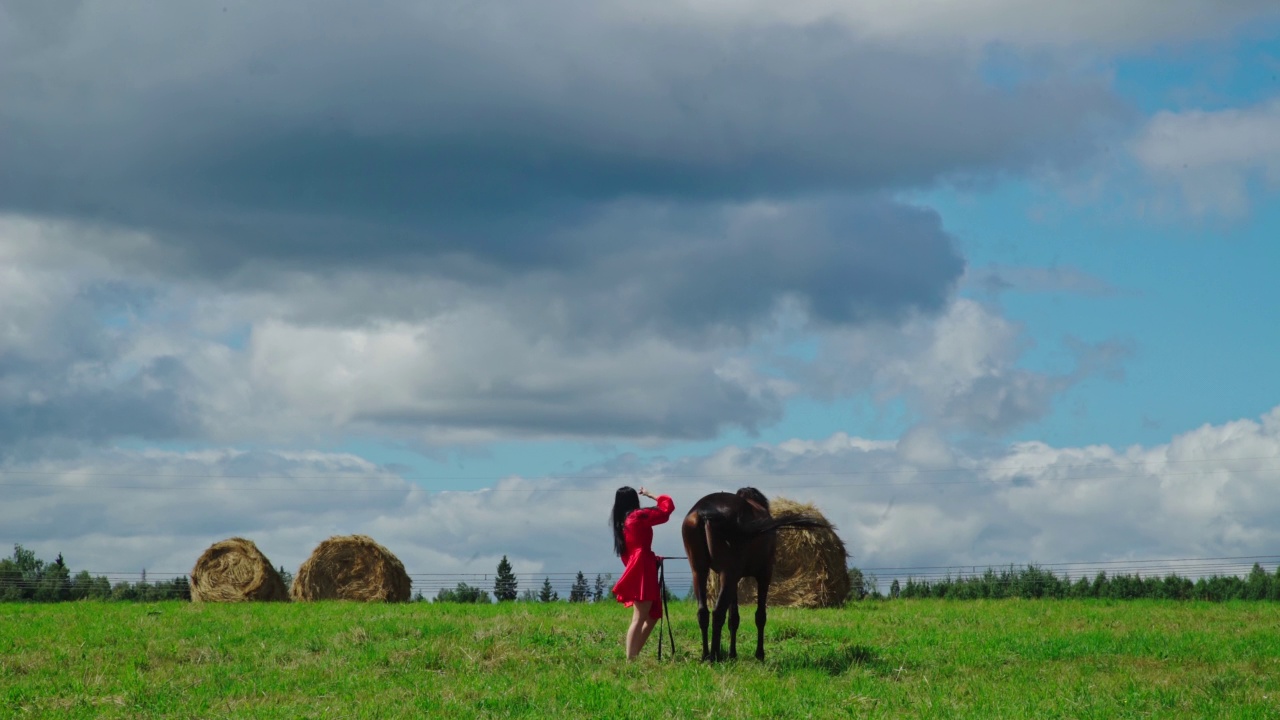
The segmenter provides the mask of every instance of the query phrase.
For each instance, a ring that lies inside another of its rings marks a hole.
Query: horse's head
[[[736,493],[736,495],[756,504],[768,511],[770,510],[769,502],[765,496],[760,491],[753,487],[742,487]]]

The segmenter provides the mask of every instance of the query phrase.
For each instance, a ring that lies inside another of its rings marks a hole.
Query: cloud
[[[935,317],[919,317],[897,326],[869,324],[863,327],[837,330],[825,335],[816,360],[794,369],[802,384],[817,396],[846,397],[869,391],[882,404],[903,400],[919,422],[961,431],[997,435],[1043,418],[1050,412],[1055,397],[1095,372],[1117,377],[1132,348],[1117,339],[1093,345],[1067,338],[1066,347],[1076,356],[1076,368],[1064,373],[1037,372],[1019,366],[1019,360],[1032,343],[1021,326],[1001,316],[994,308],[963,297],[948,305],[946,311]]]
[[[0,422],[27,451],[51,441],[109,443],[122,438],[238,443],[250,438],[294,447],[367,433],[431,444],[515,437],[652,441],[714,438],[728,427],[753,431],[777,421],[794,396],[906,393],[929,420],[998,433],[1040,416],[1070,380],[1018,369],[1015,336],[995,320],[959,327],[954,295],[966,264],[934,212],[890,199],[894,190],[1075,162],[1100,138],[1099,121],[1128,117],[1103,77],[1048,62],[1014,83],[988,79],[987,56],[953,43],[891,38],[840,17],[799,23],[768,10],[749,20],[667,2],[638,23],[634,7],[564,1],[537,8],[511,3],[488,8],[389,1],[356,9],[332,2],[170,7],[83,4],[36,12],[6,5],[0,28],[0,112],[0,256],[12,259],[16,281],[40,295],[42,278],[64,275],[43,297],[47,315],[15,321],[59,358],[40,366],[33,349],[7,338],[5,361],[15,363]],[[888,341],[874,359],[891,367],[928,367],[953,380],[920,382],[905,373],[777,367],[785,344],[803,334],[834,347],[861,332],[892,334],[902,326],[913,339]],[[985,350],[982,369],[920,359],[951,325]]]
[[[1280,19],[1280,12],[1268,0],[1252,0],[1224,5],[1214,0],[1142,0],[1120,3],[1093,0],[1047,5],[1029,5],[1019,0],[915,0],[907,3],[893,0],[804,0],[782,4],[762,1],[688,0],[683,3],[655,3],[645,7],[658,14],[689,12],[698,16],[721,19],[733,18],[743,22],[784,22],[802,25],[828,20],[840,20],[868,36],[914,44],[927,41],[981,44],[995,42],[1031,46],[1097,45],[1111,49],[1131,49],[1162,41],[1182,41],[1218,37],[1249,22],[1259,23]]]
[[[1012,291],[1027,293],[1054,293],[1073,294],[1094,297],[1107,297],[1119,294],[1121,290],[1104,279],[1073,267],[1038,267],[990,265],[979,268],[970,268],[962,282],[964,287],[973,289],[989,296],[997,297],[1005,292]]]
[[[635,240],[613,254],[584,258],[576,267],[490,279],[456,278],[363,269],[327,273],[273,272],[271,281],[225,287],[149,273],[127,257],[147,242],[118,241],[124,260],[97,255],[78,243],[75,229],[13,220],[0,241],[0,251],[17,260],[7,292],[25,292],[14,304],[46,310],[9,321],[21,333],[0,345],[13,370],[0,412],[9,452],[48,453],[50,441],[103,443],[124,439],[328,446],[350,437],[385,437],[423,447],[495,442],[505,439],[657,442],[712,439],[731,427],[755,432],[779,421],[793,398],[905,400],[918,421],[955,431],[998,435],[1046,416],[1058,394],[1093,372],[1115,376],[1129,350],[1123,345],[1070,343],[1077,369],[1056,375],[1019,367],[1029,338],[994,309],[953,295],[964,264],[931,212],[873,198],[837,203],[747,204],[708,213],[645,204],[620,208],[567,243],[617,233]],[[794,342],[816,342],[820,354],[808,359],[789,351]]]
[[[79,443],[99,444],[123,437],[169,439],[198,434],[201,420],[184,389],[192,379],[185,366],[175,357],[161,354],[143,358],[129,358],[131,340],[125,327],[136,307],[149,302],[146,288],[99,278],[78,278],[74,275],[7,264],[0,268],[0,304],[6,314],[0,325],[0,457],[25,446],[24,452],[72,452]]]
[[[548,268],[572,260],[579,248],[546,241],[547,232],[579,222],[601,205],[630,199],[719,203],[924,186],[943,177],[1017,170],[1076,157],[1095,139],[1094,121],[1125,114],[1101,79],[1058,76],[1007,89],[983,83],[973,62],[930,43],[911,49],[884,46],[837,24],[635,22],[619,7],[560,2],[536,8],[512,2],[480,13],[458,6],[387,2],[354,10],[338,3],[275,4],[232,2],[222,6],[83,5],[54,40],[12,34],[0,44],[1,140],[0,197],[7,212],[101,222],[147,231],[174,254],[162,258],[189,272],[221,276],[265,262],[310,269],[360,265],[428,266],[463,256],[491,266]]]
[[[724,423],[750,427],[780,417],[784,385],[734,363],[732,354],[690,351],[656,339],[640,339],[610,348],[599,347],[574,351],[556,343],[545,342],[499,314],[475,308],[417,326],[390,326],[360,330],[300,328],[272,322],[255,328],[247,357],[252,384],[298,415],[331,422],[336,426],[370,424],[392,431],[397,426],[416,429],[427,437],[453,437],[457,430],[494,441],[504,438],[715,438]]]
[[[1145,171],[1159,184],[1176,189],[1181,199],[1182,211],[1193,216],[1217,215],[1239,217],[1246,214],[1258,186],[1273,191],[1280,183],[1280,100],[1272,100],[1249,107],[1214,111],[1192,110],[1180,112],[1161,111],[1152,118],[1133,143],[1133,153]]]
[[[477,301],[413,322],[367,319],[354,326],[290,322],[275,314],[253,315],[263,305],[237,296],[192,296],[187,289],[161,286],[143,305],[140,318],[105,327],[99,323],[110,308],[72,287],[51,298],[44,276],[17,273],[38,300],[14,298],[21,285],[12,282],[0,294],[34,312],[8,318],[8,337],[0,337],[0,458],[7,452],[43,452],[48,442],[101,443],[124,439],[328,444],[367,431],[434,444],[468,436],[471,443],[509,438],[710,438],[727,425],[752,428],[778,419],[789,384],[763,375],[739,359],[743,350],[732,347],[687,347],[648,333],[630,333],[623,339],[590,343],[543,324],[523,325],[521,315],[502,305]],[[232,328],[225,338],[202,336],[201,327],[215,335]]]
[[[619,203],[600,208],[588,221],[560,228],[545,241],[565,256],[562,262],[535,268],[484,268],[447,261],[401,273],[385,268],[314,273],[263,272],[262,280],[248,280],[246,289],[257,292],[266,285],[294,320],[354,324],[376,317],[416,320],[474,301],[497,302],[524,313],[523,321],[543,326],[548,333],[566,332],[615,338],[648,331],[694,343],[709,333],[736,331],[743,337],[769,320],[783,302],[797,303],[811,321],[836,325],[899,319],[915,312],[934,313],[948,301],[965,263],[935,212],[878,197],[847,197],[838,199],[691,206],[669,203]]]
[[[150,576],[185,572],[207,545],[236,533],[253,538],[276,563],[294,569],[318,542],[331,534],[368,533],[393,550],[413,573],[490,573],[501,555],[510,555],[519,572],[617,572],[604,522],[613,489],[620,484],[644,485],[675,496],[678,515],[704,493],[752,484],[768,494],[816,503],[839,528],[856,564],[864,569],[957,566],[1266,555],[1280,538],[1271,521],[1280,507],[1269,487],[1280,451],[1280,407],[1260,418],[1192,429],[1161,445],[1112,448],[1105,445],[1057,448],[1033,441],[975,453],[914,432],[898,441],[873,441],[838,433],[827,438],[722,450],[682,460],[639,462],[624,456],[569,478],[505,478],[477,492],[432,492],[355,456],[319,453],[105,451],[77,459],[6,465],[0,475],[7,501],[0,508],[0,545],[19,541],[48,558],[61,551],[75,570],[115,571],[148,568]],[[681,554],[676,523],[658,529],[654,547],[665,554]]]
[[[613,208],[589,226],[565,231],[563,242],[585,248],[577,263],[540,272],[502,273],[401,272],[360,268],[322,273],[277,269],[239,283],[214,284],[152,271],[140,257],[155,245],[151,238],[13,218],[0,222],[0,254],[14,261],[7,269],[12,304],[30,310],[10,317],[0,354],[11,367],[0,425],[13,428],[7,443],[37,444],[45,438],[107,442],[121,438],[327,443],[355,432],[381,432],[426,443],[527,438],[709,439],[729,426],[754,430],[780,419],[785,401],[799,391],[794,382],[767,371],[754,356],[771,353],[780,314],[790,312],[815,328],[900,320],[935,313],[947,304],[964,264],[935,214],[874,197],[836,202],[741,205],[708,210],[645,204]],[[611,254],[588,249],[597,238],[613,239]]]
[[[0,482],[7,483],[0,528],[47,555],[63,550],[76,567],[135,565],[182,572],[207,544],[236,532],[254,537],[279,564],[294,567],[321,538],[340,532],[373,533],[418,569],[489,570],[505,552],[524,570],[609,569],[601,516],[582,501],[630,479],[678,490],[683,504],[702,491],[753,481],[822,501],[867,563],[990,562],[1150,551],[1251,548],[1269,538],[1240,498],[1257,490],[1255,477],[1212,459],[1236,437],[1274,443],[1274,420],[1194,431],[1159,449],[1020,447],[982,456],[953,445],[958,433],[997,436],[1046,416],[1058,394],[1090,373],[1117,373],[1128,346],[1065,341],[1078,363],[1067,373],[1036,372],[1021,365],[1029,336],[995,308],[955,296],[967,263],[934,212],[890,199],[896,191],[1074,166],[1130,114],[1097,70],[1066,59],[1062,49],[1086,44],[1101,53],[1217,34],[1266,17],[1272,3],[1088,3],[1027,11],[1011,0],[961,3],[583,3],[469,5],[382,0],[372,5],[231,2],[202,6],[84,3],[0,8],[0,359]],[[433,493],[355,455],[284,452],[365,436],[422,447],[522,438],[656,442],[715,438],[730,427],[752,431],[778,421],[793,397],[851,398],[870,394],[883,406],[903,401],[918,424],[896,444],[836,435],[661,463],[624,458],[594,470],[608,480],[507,478],[484,493]],[[1210,209],[1238,211],[1250,181],[1274,175],[1267,142],[1273,106],[1157,116],[1133,147],[1150,172]],[[993,289],[1108,294],[1114,288],[1075,269],[988,267],[967,276]],[[1188,443],[1205,445],[1205,487],[1228,488],[1225,501],[1182,486],[1153,459]],[[1168,509],[1197,533],[1169,540],[1159,519],[1122,516],[1107,501]],[[1094,469],[1170,481],[1171,494],[1080,479]],[[126,441],[276,448],[171,452],[112,449]],[[1224,514],[1204,519],[1176,501],[1175,491],[1215,500]],[[1113,533],[1069,534],[1094,520],[1130,523]],[[943,472],[971,485],[910,485]]]

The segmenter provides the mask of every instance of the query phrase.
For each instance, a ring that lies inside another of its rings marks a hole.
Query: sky
[[[803,0],[791,3],[709,0],[497,2],[292,0],[162,5],[130,1],[0,2],[0,547],[19,544],[91,572],[185,573],[207,545],[231,536],[251,537],[275,564],[295,569],[326,536],[367,533],[398,554],[412,574],[490,573],[504,554],[522,575],[618,571],[605,521],[617,486],[642,486],[674,496],[678,517],[703,494],[745,486],[818,506],[837,527],[855,565],[869,569],[1280,556],[1280,376],[1276,372],[1280,202],[1280,10],[1273,1],[1155,0],[1029,4],[1012,0]],[[683,555],[675,520],[654,538],[659,554]]]

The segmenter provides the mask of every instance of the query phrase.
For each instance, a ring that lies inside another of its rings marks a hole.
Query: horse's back
[[[706,495],[693,505],[682,523],[682,536],[691,568],[695,574],[732,572],[735,577],[752,577],[766,586],[770,581],[777,540],[772,532],[746,537],[741,536],[743,524],[771,518],[766,499],[756,491],[759,501],[739,493],[717,492]]]
[[[710,513],[723,514],[741,506],[741,498],[730,492],[714,492],[703,497],[691,507],[689,515],[698,515],[705,516]]]
[[[729,517],[728,511],[731,506],[729,503],[734,496],[730,493],[718,492],[704,496],[692,506],[682,522],[681,531],[687,548],[691,543],[705,543],[705,534],[704,524],[709,518],[718,517]]]

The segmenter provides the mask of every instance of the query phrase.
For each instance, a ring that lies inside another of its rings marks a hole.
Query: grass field
[[[618,605],[508,604],[502,606],[315,604],[196,605],[79,602],[54,605],[0,604],[0,717],[349,718],[452,717],[648,717],[652,718],[835,717],[1280,717],[1280,605],[1267,603],[1202,604],[1140,601],[937,601],[866,602],[828,611],[772,610],[763,665],[752,659],[754,627],[743,617],[749,640],[742,660],[713,667],[697,662],[695,609],[684,602],[671,607],[679,653],[674,662],[654,658],[656,636],[636,664],[622,660],[622,637],[629,613]]]

